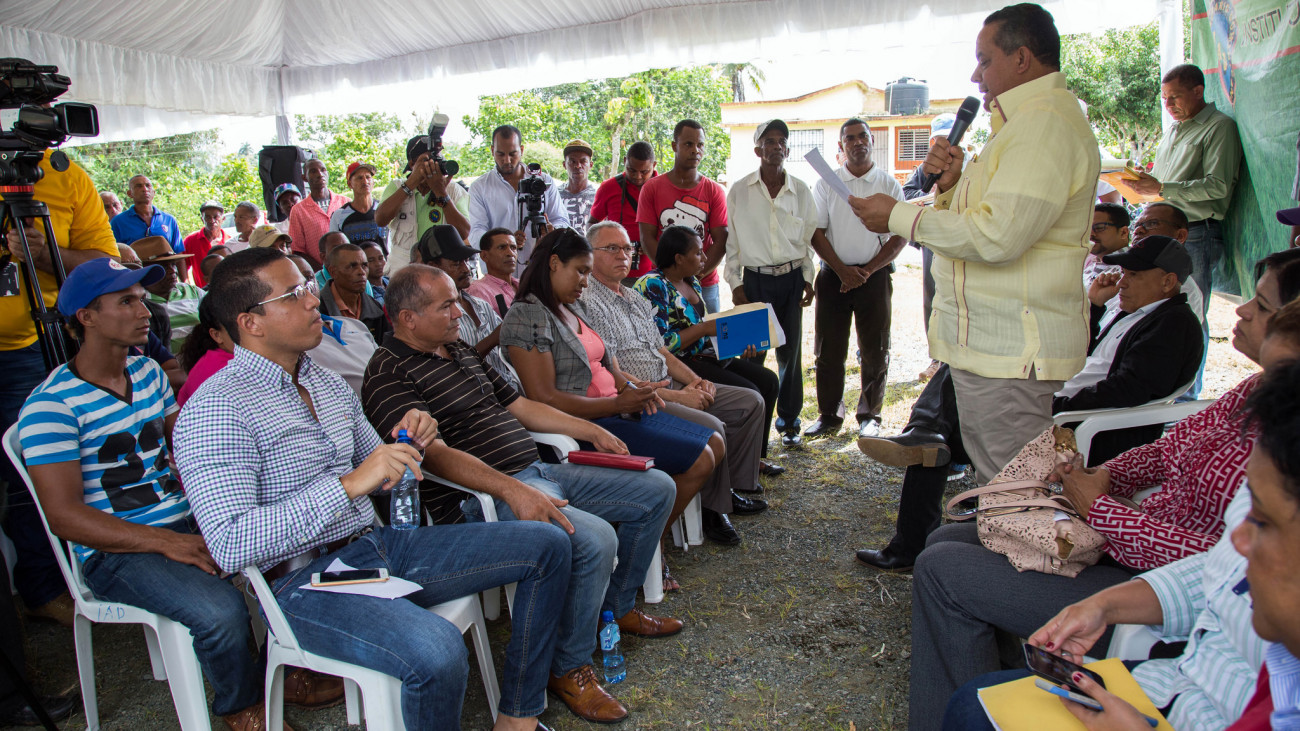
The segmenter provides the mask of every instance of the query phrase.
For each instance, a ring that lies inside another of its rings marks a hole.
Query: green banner
[[[1192,60],[1206,75],[1205,97],[1236,120],[1244,153],[1243,165],[1223,231],[1228,251],[1215,275],[1215,290],[1253,297],[1252,264],[1264,255],[1288,247],[1289,228],[1277,222],[1275,211],[1298,205],[1291,197],[1297,172],[1297,138],[1300,133],[1300,0],[1192,0]]]

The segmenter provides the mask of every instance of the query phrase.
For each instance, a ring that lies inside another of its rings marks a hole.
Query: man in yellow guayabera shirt
[[[48,374],[32,318],[21,261],[25,254],[16,230],[5,231],[2,253],[12,260],[0,270],[0,434],[14,424],[28,395]],[[8,484],[8,511],[4,519],[4,530],[16,546],[15,584],[30,616],[72,624],[72,604],[33,501],[8,459],[0,457],[0,478]],[[47,205],[64,270],[70,273],[77,265],[94,258],[119,255],[103,203],[90,177],[75,162],[63,173],[52,169],[48,150],[39,166],[44,175],[34,186],[34,198]],[[54,311],[58,291],[41,221],[29,221],[24,225],[46,307]]]
[[[976,41],[977,66],[972,77],[984,95],[984,107],[991,115],[992,137],[963,171],[963,151],[940,138],[925,161],[927,172],[939,174],[934,208],[926,209],[881,195],[849,199],[860,219],[875,233],[894,233],[933,250],[936,291],[928,334],[931,357],[951,365],[963,442],[982,482],[993,478],[1032,438],[1051,425],[1051,395],[1083,367],[1088,339],[1087,305],[1079,276],[1086,253],[1100,162],[1097,140],[1059,68],[1060,40],[1051,15],[1036,4],[1007,6],[987,17]]]

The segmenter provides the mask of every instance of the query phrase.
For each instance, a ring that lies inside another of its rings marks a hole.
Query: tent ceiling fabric
[[[328,0],[94,0],[26,0],[0,3],[0,53],[58,65],[74,81],[70,97],[103,105],[119,105],[206,115],[267,115],[297,108],[297,102],[335,91],[513,69],[531,69],[557,73],[528,81],[527,86],[624,73],[649,67],[788,56],[828,48],[852,48],[857,44],[904,49],[940,43],[946,38],[969,39],[983,15],[1005,4],[997,0],[932,0],[926,4],[859,0],[807,0],[799,4],[766,0],[449,0],[392,4]],[[1155,0],[1100,0],[1090,3],[1045,1],[1064,32],[1154,20]]]

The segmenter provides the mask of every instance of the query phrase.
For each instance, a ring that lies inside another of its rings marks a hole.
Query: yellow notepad
[[[1067,711],[1058,697],[1034,686],[1035,675],[1014,681],[978,690],[980,701],[994,726],[1002,731],[1040,731],[1044,729],[1083,729],[1082,724]],[[1173,727],[1168,723],[1141,689],[1129,671],[1117,657],[1085,665],[1103,677],[1107,690],[1132,704],[1141,712],[1160,721],[1156,731],[1173,731]]]

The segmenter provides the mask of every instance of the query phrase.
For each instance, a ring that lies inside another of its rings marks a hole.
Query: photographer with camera
[[[25,244],[16,227],[6,219],[3,231],[4,247],[0,254],[0,372],[7,374],[0,381],[0,433],[16,423],[20,409],[31,391],[44,380],[55,364],[47,364],[32,311],[33,284],[37,285],[46,309],[54,310],[59,288],[57,256],[65,273],[85,262],[102,257],[118,258],[118,250],[101,197],[86,172],[59,152],[43,149],[66,140],[67,134],[96,134],[98,121],[93,122],[94,131],[70,130],[60,108],[40,108],[67,89],[68,79],[21,60],[18,64],[0,62],[0,89],[10,89],[19,75],[38,77],[46,94],[14,100],[8,96],[0,99],[0,108],[23,106],[13,132],[0,132],[0,150],[21,150],[39,163],[29,170],[17,161],[0,164],[0,180],[20,186],[34,184],[31,197],[48,208],[49,221],[58,251],[48,244],[43,220],[23,217]],[[0,459],[0,476],[8,485],[8,509],[3,528],[16,546],[15,584],[30,617],[55,621],[72,627],[73,602],[66,588],[35,506],[23,483],[7,459]],[[39,140],[23,128],[23,119],[46,116],[57,120]],[[22,203],[22,194],[6,193],[4,199],[5,218]],[[36,270],[35,282],[26,281],[25,265],[29,260]],[[48,335],[62,339],[61,327],[48,330]]]
[[[446,115],[436,115],[429,131],[437,133],[413,137],[407,143],[407,178],[392,180],[383,192],[374,220],[380,226],[387,226],[389,233],[387,265],[384,273],[390,276],[410,261],[410,252],[424,233],[439,224],[452,225],[462,237],[469,236],[468,195],[464,187],[451,181],[454,172],[449,168],[454,162],[441,160],[443,148],[441,134],[446,124]],[[453,174],[443,174],[443,167]]]
[[[570,222],[553,180],[535,164],[526,166],[522,163],[523,146],[520,131],[512,125],[502,125],[493,130],[491,147],[495,165],[494,170],[479,177],[470,187],[470,215],[471,229],[468,240],[470,247],[478,248],[483,234],[491,228],[503,227],[513,231],[520,248],[517,275],[526,267],[537,239],[554,229],[570,227]]]

